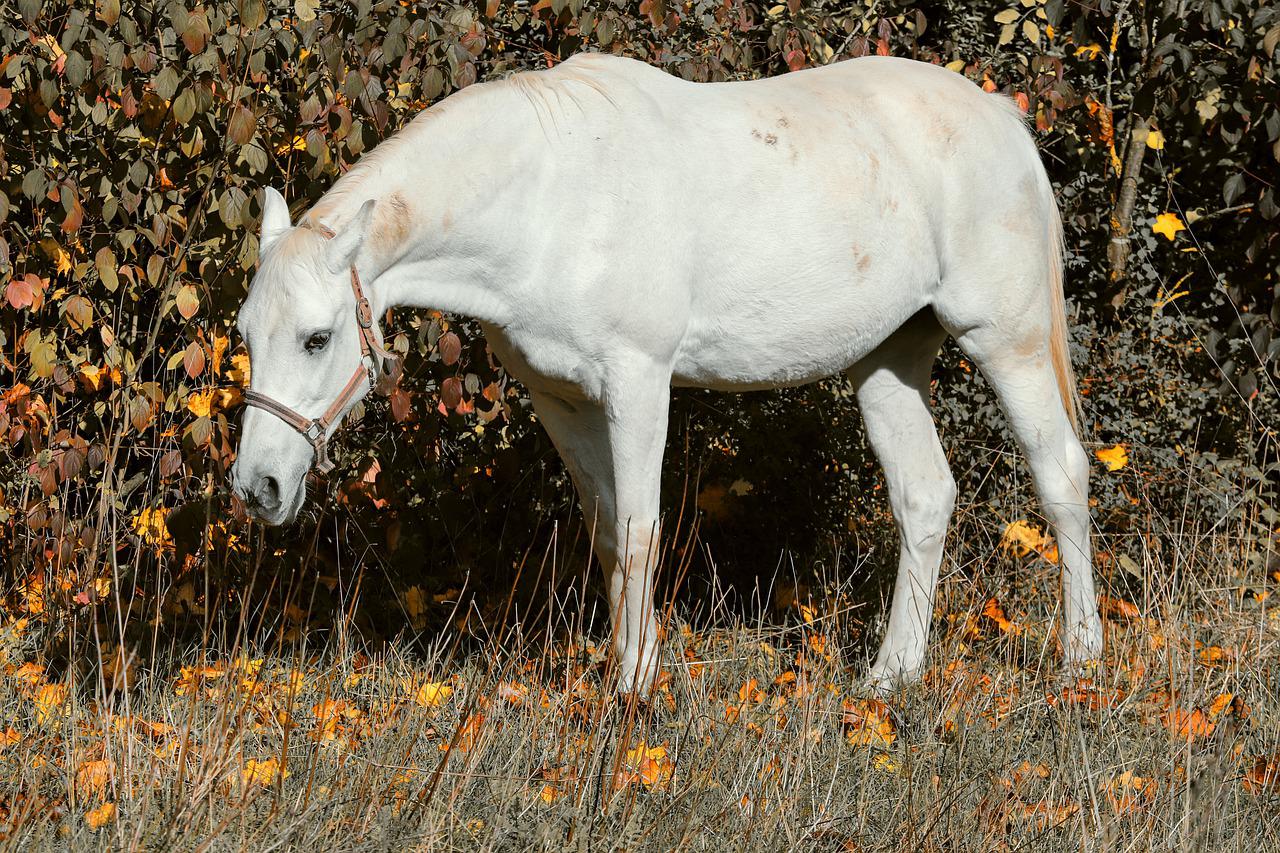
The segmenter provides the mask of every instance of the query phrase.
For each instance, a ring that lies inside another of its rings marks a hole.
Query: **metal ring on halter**
[[[329,427],[338,419],[358,392],[361,382],[367,379],[374,392],[387,397],[394,389],[402,373],[402,359],[380,345],[376,338],[371,305],[366,297],[354,262],[350,268],[350,281],[356,304],[356,314],[361,352],[360,363],[338,396],[319,418],[308,418],[267,395],[249,389],[244,391],[243,398],[246,405],[262,409],[276,416],[302,435],[312,446],[314,451],[313,470],[322,475],[333,471],[334,465],[327,455],[327,435]],[[313,225],[305,219],[300,227],[314,228],[327,239],[334,237],[334,232],[321,224]]]

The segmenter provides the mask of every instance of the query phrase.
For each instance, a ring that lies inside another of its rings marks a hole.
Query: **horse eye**
[[[328,343],[331,337],[329,332],[318,332],[310,336],[305,344],[305,349],[309,352],[314,353],[323,349]]]

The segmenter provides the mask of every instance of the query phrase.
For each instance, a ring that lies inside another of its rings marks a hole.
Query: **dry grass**
[[[947,565],[939,596],[931,668],[925,681],[880,704],[860,692],[861,634],[878,635],[879,624],[863,625],[847,582],[763,618],[747,619],[713,603],[696,615],[676,608],[667,618],[667,663],[660,690],[647,705],[613,698],[605,639],[546,612],[533,639],[514,627],[463,653],[446,633],[433,651],[400,647],[368,657],[350,631],[338,630],[322,649],[301,640],[265,647],[224,640],[185,660],[139,662],[127,692],[49,674],[25,660],[22,623],[8,623],[3,642],[0,832],[11,847],[186,849],[684,849],[707,850],[1280,849],[1280,781],[1260,759],[1280,757],[1280,613],[1259,577],[1244,577],[1249,543],[1220,530],[1161,536],[1161,553],[1146,551],[1148,537],[1106,541],[1110,554],[1127,553],[1129,595],[1108,602],[1107,658],[1091,680],[1075,683],[1059,679],[1052,631],[1056,568],[1035,554],[1016,560],[989,549],[982,565]],[[970,514],[957,534],[973,542],[999,535]]]

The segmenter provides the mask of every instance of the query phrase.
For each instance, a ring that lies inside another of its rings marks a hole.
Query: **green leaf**
[[[179,75],[173,66],[166,66],[152,79],[152,87],[156,94],[163,99],[170,100],[174,94],[180,81]]]
[[[241,188],[233,186],[220,196],[218,202],[218,213],[224,224],[231,230],[241,226],[248,201],[248,197]]]
[[[117,271],[117,258],[110,247],[104,246],[95,254],[95,266],[100,280],[109,291],[114,292],[118,289],[119,283]]]
[[[173,110],[175,117],[181,125],[185,125],[190,121],[194,114],[196,106],[196,100],[192,89],[186,88],[173,104]]]
[[[47,189],[48,183],[42,170],[34,169],[27,173],[23,180],[22,185],[23,194],[27,196],[29,199],[36,200],[43,198]]]
[[[294,9],[300,21],[304,22],[313,21],[316,17],[316,13],[319,7],[319,0],[294,0]]]

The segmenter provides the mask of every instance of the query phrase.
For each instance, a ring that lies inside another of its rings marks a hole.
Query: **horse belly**
[[[697,312],[692,316],[673,367],[673,385],[743,391],[805,384],[843,371],[873,350],[927,302],[922,288],[907,286],[899,280],[890,287],[867,281],[860,285],[848,280],[815,278],[802,282],[782,280],[758,281],[752,286],[734,288],[734,299],[717,302],[713,310]]]

